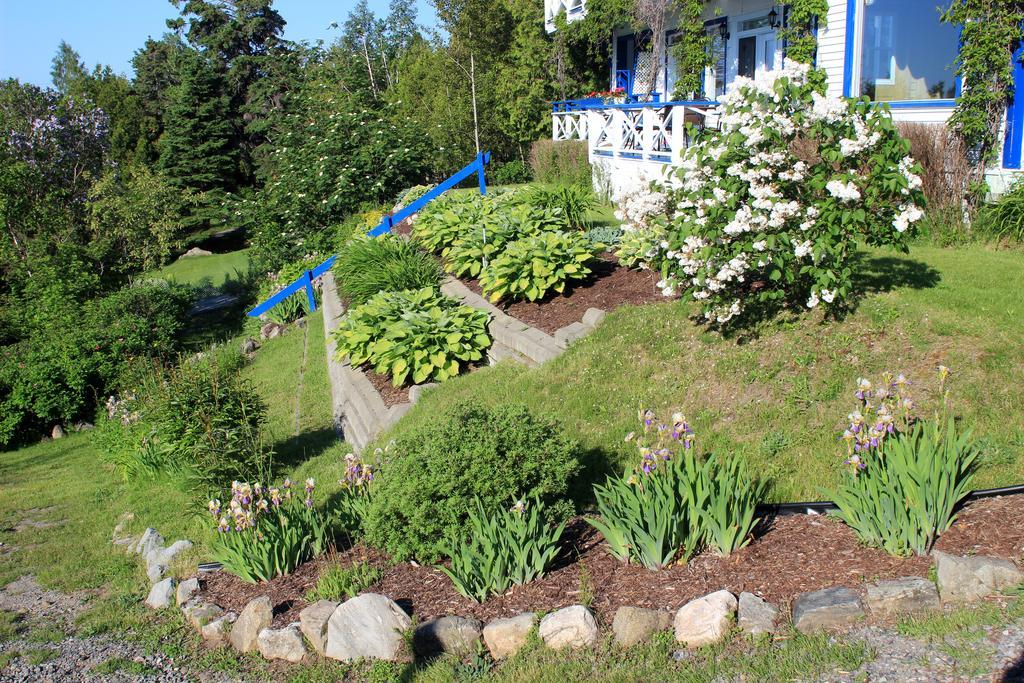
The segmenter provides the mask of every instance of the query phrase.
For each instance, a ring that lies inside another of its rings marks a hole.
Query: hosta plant
[[[233,482],[231,490],[231,498],[226,509],[217,498],[209,502],[209,512],[217,522],[217,533],[211,544],[211,555],[227,571],[248,582],[268,581],[278,576],[289,574],[301,563],[326,551],[329,539],[327,519],[315,509],[313,502],[314,480],[309,478],[300,492],[288,478],[280,487],[265,488],[258,483]]]
[[[413,223],[412,228],[413,235],[427,250],[437,253],[441,253],[465,235],[467,231],[482,226],[493,225],[497,220],[496,216],[501,210],[505,195],[493,196],[483,196],[476,194],[447,194],[430,203],[420,211]]]
[[[467,597],[482,602],[490,595],[504,593],[511,585],[522,585],[542,576],[558,553],[558,544],[566,523],[555,525],[549,521],[543,502],[536,498],[529,502],[518,501],[509,509],[499,509],[491,515],[477,497],[475,508],[469,513],[468,535],[461,533],[449,537],[450,567],[440,566],[440,570],[449,576],[457,590]]]
[[[349,311],[341,320],[334,334],[339,359],[347,358],[353,366],[369,365],[376,372],[390,376],[396,387],[411,381],[415,385],[430,381],[443,381],[455,376],[467,365],[481,360],[491,343],[487,330],[489,315],[441,294],[432,288],[394,292],[380,292],[361,305]]]
[[[970,491],[980,452],[967,431],[961,432],[946,407],[945,379],[949,369],[940,366],[940,386],[943,408],[932,420],[918,420],[911,415],[913,404],[905,377],[887,375],[877,387],[865,379],[860,380],[857,395],[861,405],[850,416],[850,425],[842,437],[848,445],[847,465],[849,470],[840,486],[830,494],[838,509],[834,514],[852,528],[862,542],[879,547],[893,555],[928,554],[937,539],[955,521],[955,508]]]
[[[687,150],[674,179],[672,219],[648,263],[661,270],[664,293],[685,292],[700,304],[705,320],[721,325],[744,313],[781,305],[804,309],[842,306],[855,291],[854,254],[859,245],[891,246],[905,250],[914,223],[924,216],[921,167],[909,156],[909,142],[901,136],[887,108],[867,101],[827,97],[819,93],[806,65],[787,60],[782,70],[761,74],[755,79],[737,78],[734,89],[722,98],[722,132],[708,135]]]
[[[489,265],[492,260],[502,253],[508,243],[520,237],[514,226],[508,223],[496,222],[490,225],[479,224],[470,228],[456,241],[450,246],[443,250],[444,270],[458,277],[478,277]]]
[[[620,560],[636,562],[650,569],[659,569],[688,558],[709,546],[719,554],[726,555],[746,545],[757,522],[756,507],[764,486],[748,476],[742,461],[723,460],[713,455],[702,458],[696,453],[694,433],[684,417],[676,412],[670,425],[658,423],[650,410],[640,413],[644,432],[636,440],[641,462],[618,477],[610,477],[605,484],[594,487],[599,516],[586,520],[603,535],[611,553]]]
[[[481,275],[480,284],[485,294],[494,302],[504,298],[537,301],[553,293],[562,293],[568,283],[585,280],[591,273],[590,265],[604,246],[592,244],[584,234],[558,231],[541,233],[510,242],[505,247],[501,254],[491,262]]]

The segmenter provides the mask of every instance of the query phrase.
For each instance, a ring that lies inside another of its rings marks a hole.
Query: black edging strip
[[[826,513],[837,508],[832,501],[821,501],[819,502],[802,502],[767,504],[761,504],[757,506],[757,513],[764,515],[821,514]],[[964,502],[998,496],[1024,494],[1024,484],[997,488],[976,490],[968,494]]]

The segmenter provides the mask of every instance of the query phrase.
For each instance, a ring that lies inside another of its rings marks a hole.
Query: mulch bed
[[[409,386],[394,387],[390,377],[376,372],[369,368],[363,368],[362,371],[373,385],[380,395],[387,407],[409,402]]]
[[[704,554],[683,565],[656,572],[615,560],[604,547],[600,535],[579,518],[570,523],[563,541],[566,549],[546,577],[478,604],[457,594],[448,578],[436,569],[403,563],[391,567],[385,554],[359,545],[331,557],[308,563],[291,575],[263,584],[249,585],[226,573],[213,573],[207,578],[202,597],[238,613],[250,599],[267,594],[275,606],[275,626],[294,622],[306,604],[302,597],[315,583],[321,567],[332,562],[368,562],[384,571],[382,579],[369,590],[386,594],[422,621],[445,615],[471,616],[484,620],[530,611],[555,609],[589,600],[600,622],[609,624],[618,606],[638,606],[674,610],[693,599],[722,588],[735,592],[749,591],[785,607],[796,594],[839,585],[857,588],[865,582],[914,575],[927,577],[932,560],[922,557],[894,558],[879,550],[860,546],[851,530],[837,520],[821,516],[797,515],[774,518],[751,544],[726,559]],[[1018,496],[978,501],[967,506],[951,530],[938,543],[936,548],[956,554],[977,554],[1007,557],[1020,562],[1024,544],[1024,502]]]
[[[500,309],[523,322],[550,334],[567,325],[580,321],[587,309],[594,307],[609,312],[623,305],[638,305],[667,301],[655,284],[659,279],[658,274],[650,271],[629,269],[619,265],[617,257],[609,253],[604,253],[593,267],[593,273],[586,281],[566,289],[565,293],[537,302],[524,301],[498,304]],[[463,281],[474,292],[482,295],[482,290],[477,279]]]

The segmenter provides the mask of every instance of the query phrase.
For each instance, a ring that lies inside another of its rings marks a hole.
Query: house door
[[[776,29],[772,27],[768,15],[738,20],[737,45],[737,75],[753,78],[759,73],[776,69],[781,61],[779,51]]]

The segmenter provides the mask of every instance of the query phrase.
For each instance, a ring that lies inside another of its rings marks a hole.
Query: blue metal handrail
[[[576,100],[552,101],[552,113],[560,113],[598,109],[621,109],[660,108],[671,106],[685,106],[710,108],[720,106],[716,100],[693,100],[641,102],[617,104],[605,103],[599,98],[587,98]]]
[[[478,152],[474,161],[464,167],[417,200],[394,213],[384,216],[378,225],[366,233],[370,237],[376,237],[390,232],[394,226],[421,210],[424,206],[475,173],[478,177],[478,185],[481,195],[486,195],[485,166],[490,163],[491,152]],[[329,271],[338,256],[333,255],[321,264],[305,272],[295,281],[255,307],[246,314],[250,317],[258,317],[301,289],[305,289],[310,312],[316,311],[313,281]]]

